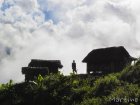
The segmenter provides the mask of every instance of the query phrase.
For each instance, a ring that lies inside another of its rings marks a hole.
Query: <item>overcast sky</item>
[[[54,59],[60,59],[64,67],[61,71],[65,74],[72,72],[71,65],[73,59],[75,59],[77,64],[78,73],[86,73],[86,65],[81,62],[84,57],[92,50],[96,48],[104,47],[117,46],[124,46],[129,52],[132,56],[136,57],[140,57],[140,0],[0,0],[0,83],[6,82],[12,79],[16,82],[24,81],[24,77],[21,73],[21,67],[27,66],[31,59],[47,59],[45,60]]]

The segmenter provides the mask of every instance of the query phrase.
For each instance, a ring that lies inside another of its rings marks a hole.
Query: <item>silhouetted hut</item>
[[[32,59],[28,66],[29,67],[22,67],[22,73],[25,74],[25,81],[33,80],[38,77],[39,74],[43,76],[44,76],[50,73],[58,73],[58,69],[63,67],[61,64],[60,60],[44,60]]]
[[[108,73],[116,72],[120,71],[128,65],[130,65],[132,61],[136,60],[136,58],[130,56],[129,54],[123,46],[118,46],[120,47],[111,47],[105,48],[95,49],[90,52],[83,60],[82,62],[87,63],[87,73],[89,74],[91,72],[96,73],[94,74],[99,73],[105,74]]]

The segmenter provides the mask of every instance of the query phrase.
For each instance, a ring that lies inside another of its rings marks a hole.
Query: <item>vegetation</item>
[[[0,84],[0,105],[140,105],[140,62],[137,62],[135,65],[125,68],[122,72],[109,74],[104,76],[97,77],[90,75],[78,75],[72,74],[69,76],[63,76],[65,75],[59,73],[57,74],[50,74],[43,78],[40,74],[37,79],[37,80],[30,82],[26,82],[15,84],[14,85],[12,80],[11,80],[6,84]]]

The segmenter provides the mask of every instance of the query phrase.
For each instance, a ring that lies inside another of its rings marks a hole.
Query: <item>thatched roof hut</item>
[[[50,73],[58,73],[58,69],[63,67],[60,60],[44,60],[36,59],[32,59],[28,66],[29,67],[22,67],[22,73],[25,74],[25,81],[33,80],[35,78],[40,74],[43,76],[48,75]]]
[[[100,62],[105,63],[103,62],[118,61],[123,60],[125,58],[129,58],[131,60],[135,60],[136,58],[130,56],[126,49],[122,46],[118,46],[120,47],[111,47],[105,48],[95,49],[90,52],[83,60],[82,62],[87,62],[102,63]]]
[[[87,72],[92,71],[93,68],[97,70],[98,68],[99,70],[99,65],[102,70],[105,70],[103,69],[105,68],[101,68],[104,64],[104,67],[107,66],[111,65],[112,66],[113,64],[113,68],[119,69],[117,70],[120,71],[120,69],[124,68],[124,65],[128,65],[127,64],[132,62],[132,61],[137,59],[135,58],[130,56],[126,49],[122,46],[118,46],[120,47],[111,47],[105,48],[95,49],[90,52],[83,60],[82,62],[87,63],[87,68]],[[89,67],[90,69],[89,71],[88,69]],[[119,67],[116,67],[117,66]]]

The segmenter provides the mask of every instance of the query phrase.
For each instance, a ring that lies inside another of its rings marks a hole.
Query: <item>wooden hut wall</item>
[[[22,73],[25,74],[25,81],[27,81],[37,79],[38,75],[41,74],[43,76],[47,75],[48,73],[49,75],[49,71],[48,67],[23,67],[22,69]]]
[[[119,62],[113,62],[107,63],[97,64],[87,63],[87,73],[88,73],[92,72],[90,71],[97,72],[101,71],[106,74],[107,73],[116,72],[120,71],[125,67],[126,63],[127,62],[123,62],[121,61]]]

